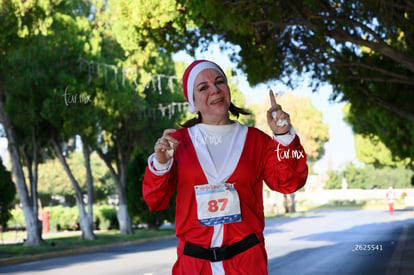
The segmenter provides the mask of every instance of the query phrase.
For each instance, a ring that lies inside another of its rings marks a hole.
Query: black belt
[[[214,262],[221,261],[229,259],[238,254],[250,248],[259,243],[259,240],[255,234],[250,234],[244,239],[229,246],[215,247],[206,249],[206,248],[186,242],[184,248],[183,254],[189,256],[207,260]]]

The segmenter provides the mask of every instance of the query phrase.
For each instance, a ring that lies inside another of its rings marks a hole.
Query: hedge
[[[71,207],[65,207],[60,205],[58,206],[44,207],[43,210],[49,212],[49,232],[70,231],[79,230],[79,212],[77,206]],[[94,205],[93,212],[94,210],[94,226],[96,230],[102,230],[117,229],[119,228],[116,214],[116,209],[114,206],[104,205]],[[7,227],[10,229],[25,229],[25,221],[22,208],[16,208],[11,211],[13,217],[8,222]]]

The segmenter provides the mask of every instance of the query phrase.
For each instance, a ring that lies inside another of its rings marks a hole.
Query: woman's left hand
[[[284,134],[289,132],[290,128],[291,127],[289,114],[288,114],[282,110],[281,106],[277,103],[274,95],[272,90],[269,91],[269,92],[271,107],[267,112],[267,122],[274,134],[279,135]]]

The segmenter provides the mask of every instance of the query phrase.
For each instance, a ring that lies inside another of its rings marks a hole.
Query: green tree
[[[93,1],[93,10],[90,1],[44,1],[35,2],[15,1],[1,2],[1,40],[0,49],[5,61],[1,65],[0,91],[2,100],[0,107],[1,120],[8,138],[13,167],[25,216],[28,233],[26,245],[35,245],[41,242],[37,209],[37,166],[40,156],[51,156],[50,151],[59,159],[73,187],[80,214],[80,222],[83,235],[90,239],[94,238],[91,226],[92,209],[86,212],[80,183],[67,161],[68,141],[78,134],[82,140],[90,207],[93,179],[89,159],[90,152],[95,149],[108,167],[120,197],[118,215],[121,233],[131,233],[131,226],[127,212],[125,191],[126,168],[135,149],[150,145],[148,130],[163,126],[153,123],[154,114],[171,101],[170,94],[149,100],[145,87],[154,81],[153,77],[162,74],[174,75],[174,65],[160,45],[169,38],[159,34],[168,34],[172,37],[171,19],[179,21],[180,17],[169,12],[174,5],[145,1],[141,2]],[[31,191],[29,195],[22,166],[23,158],[28,168]],[[107,81],[107,72],[114,69],[115,76]],[[129,68],[135,68],[132,77],[127,77]],[[131,18],[126,14],[131,10],[138,15]],[[164,14],[174,17],[160,20]],[[145,5],[153,5],[147,9],[140,9]],[[130,25],[131,29],[121,30]],[[89,71],[82,71],[82,66]],[[163,87],[167,86],[164,79]],[[85,102],[79,102],[82,97]]]
[[[63,101],[63,92],[65,85],[76,83],[76,77],[73,73],[78,67],[75,61],[84,50],[88,23],[87,17],[90,7],[87,2],[79,1],[44,1],[35,2],[13,1],[1,6],[6,29],[9,24],[17,24],[3,33],[1,46],[5,58],[1,68],[3,72],[7,72],[7,76],[2,83],[3,93],[2,116],[10,146],[9,147],[23,209],[25,214],[28,237],[25,245],[38,245],[41,241],[38,217],[37,193],[38,171],[38,164],[41,160],[39,156],[46,156],[45,150],[51,148],[49,141],[53,141],[53,149],[64,165],[59,138],[63,136],[64,123],[56,125],[53,114],[46,113],[53,117],[50,121],[45,114],[50,98],[59,99],[57,103]],[[82,233],[89,239],[93,239],[92,231],[83,209],[82,195],[77,191],[81,221]],[[30,197],[24,180],[25,176],[20,163],[21,158],[26,163],[30,187]],[[75,182],[74,187],[79,187]]]
[[[372,165],[366,165],[363,167],[358,167],[351,163],[347,163],[343,171],[331,171],[329,174],[330,178],[326,186],[327,189],[339,189],[342,185],[340,184],[344,178],[347,183],[348,188],[359,189],[386,189],[390,186],[397,188],[411,188],[411,178],[413,177],[414,173],[410,170],[401,166],[395,167],[383,167],[379,168]]]
[[[12,202],[15,198],[16,192],[16,188],[12,180],[11,173],[8,171],[6,169],[2,163],[0,163],[0,190],[3,190],[0,194],[0,225],[4,229],[6,228],[8,220],[11,218],[11,214],[10,210]]]
[[[150,212],[148,207],[146,203],[143,198],[142,191],[142,184],[144,177],[145,169],[147,165],[147,161],[148,155],[139,154],[135,155],[128,168],[128,182],[127,186],[128,204],[128,208],[132,217],[134,217],[134,221],[137,223],[142,223],[147,224],[149,228],[153,228],[158,229],[165,221],[174,222],[175,212],[175,196],[171,197],[170,206],[166,210],[153,213]]]
[[[395,167],[400,166],[404,166],[411,161],[409,159],[401,160],[395,158],[390,150],[381,142],[377,136],[371,135],[365,136],[358,134],[354,136],[356,152],[356,156],[359,161],[366,164],[370,164],[376,167],[380,168],[386,166]]]
[[[51,22],[51,18],[47,16],[50,12],[52,7],[43,2],[38,5],[34,2],[14,1],[2,1],[0,5],[1,16],[0,47],[2,54],[2,61],[0,65],[0,117],[9,143],[8,147],[12,163],[12,170],[15,177],[20,200],[23,207],[26,222],[27,238],[25,245],[37,245],[42,242],[37,202],[37,184],[36,179],[38,148],[38,132],[41,128],[35,106],[38,98],[35,94],[23,89],[32,86],[27,83],[39,76],[36,69],[22,78],[18,78],[24,73],[18,69],[25,69],[30,66],[35,68],[38,63],[37,55],[30,56],[33,52],[28,51],[26,55],[24,49],[39,42],[38,37],[46,34]],[[30,172],[30,196],[27,187],[23,170],[23,155],[25,158],[27,167]],[[21,105],[16,104],[17,98],[22,97],[25,92],[26,100],[20,101]],[[17,110],[31,110],[31,115]],[[29,156],[29,148],[34,153]]]
[[[88,141],[98,135],[90,129],[96,123],[94,109],[90,107],[93,95],[87,93],[84,83],[78,70],[77,59],[83,55],[90,55],[90,50],[85,50],[91,42],[86,42],[90,37],[89,21],[84,13],[79,16],[70,16],[70,10],[68,14],[62,15],[62,21],[55,20],[52,26],[55,33],[49,36],[50,41],[45,52],[49,54],[48,62],[54,62],[58,74],[54,77],[50,74],[47,78],[49,82],[45,86],[50,93],[45,97],[40,114],[52,126],[54,131],[49,132],[48,140],[54,154],[60,162],[73,188],[79,212],[79,222],[83,239],[92,240],[96,239],[93,229],[93,180],[90,165],[90,147]],[[76,178],[74,170],[68,165],[67,156],[70,152],[68,148],[68,142],[76,135],[83,137],[82,150],[84,157],[84,168],[86,173],[87,191],[88,198],[86,203],[79,182]]]
[[[327,189],[341,189],[342,185],[343,176],[343,172],[338,172],[331,170],[327,172],[328,177],[329,177],[326,183],[324,188]]]
[[[127,169],[134,153],[149,152],[148,148],[152,148],[156,136],[162,135],[162,129],[172,127],[181,115],[175,104],[181,104],[184,100],[182,93],[177,93],[175,66],[170,56],[162,46],[167,44],[161,40],[169,39],[161,34],[170,28],[171,20],[178,20],[177,14],[170,12],[176,10],[170,2],[160,1],[96,1],[94,17],[94,25],[99,36],[103,37],[98,61],[115,66],[115,76],[109,80],[103,72],[95,78],[94,86],[98,89],[94,104],[97,113],[100,132],[97,144],[94,148],[107,166],[115,184],[119,196],[118,219],[121,233],[127,234],[132,232],[131,220],[128,212],[127,187]]]
[[[391,151],[381,140],[377,135],[373,134],[369,131],[362,130],[362,134],[355,134],[354,137],[355,146],[357,159],[361,162],[367,164],[369,168],[371,166],[377,169],[387,170],[388,169],[394,169],[402,172],[403,174],[406,173],[404,167],[412,167],[412,160],[407,154],[396,154]],[[346,121],[357,119],[354,114],[350,114],[351,104],[346,104],[343,110]],[[400,149],[402,146],[402,150],[409,151],[405,144],[401,144]],[[405,158],[400,158],[401,155],[405,155]],[[361,126],[357,126],[362,128],[362,123]]]
[[[57,203],[53,201],[53,196],[61,196],[65,198],[68,205],[72,206],[74,200],[75,202],[74,191],[60,162],[56,159],[49,159],[39,165],[39,183],[38,192],[43,206]],[[93,175],[94,183],[94,194],[95,202],[104,202],[108,196],[116,193],[113,182],[105,165],[95,152],[91,154],[91,168]],[[87,192],[87,188],[86,184],[87,180],[86,175],[84,163],[84,158],[81,152],[76,151],[67,156],[67,161],[72,170],[77,172],[75,175],[83,194]]]
[[[414,126],[413,92],[414,77],[414,9],[410,1],[387,0],[373,1],[366,0],[352,1],[223,1],[209,1],[179,0],[185,17],[194,25],[188,25],[188,35],[193,46],[203,45],[207,48],[211,41],[222,39],[227,45],[237,45],[229,55],[247,75],[251,85],[274,79],[280,79],[292,86],[298,84],[297,75],[306,75],[312,77],[315,91],[322,82],[330,83],[333,88],[332,99],[351,102],[351,112],[348,120],[356,133],[374,133],[399,159],[414,158]]]

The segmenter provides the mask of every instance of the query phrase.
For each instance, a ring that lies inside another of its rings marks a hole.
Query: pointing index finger
[[[275,106],[277,104],[276,101],[274,94],[272,90],[269,90],[269,95],[270,99],[271,107]]]

